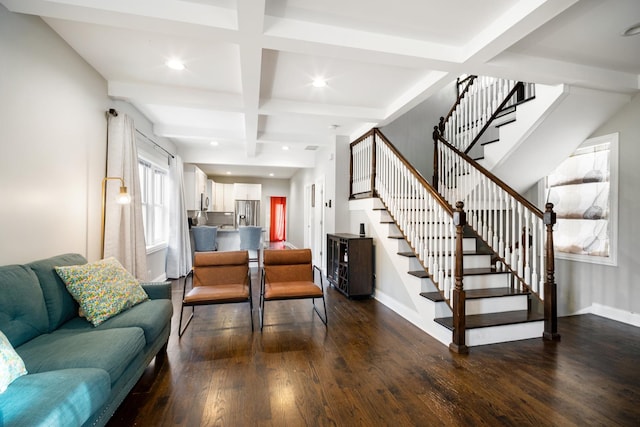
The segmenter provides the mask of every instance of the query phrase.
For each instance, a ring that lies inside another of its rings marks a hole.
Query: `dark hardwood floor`
[[[327,291],[328,328],[314,315],[308,300],[267,303],[264,332],[260,333],[257,305],[259,285],[254,279],[254,317],[256,332],[251,332],[246,304],[238,304],[196,308],[196,316],[180,341],[176,331],[182,282],[173,281],[174,321],[167,356],[157,367],[154,361],[111,420],[109,426],[434,426],[442,425],[575,426],[640,426],[640,329],[592,315],[561,318],[558,325],[563,341],[549,343],[538,339],[472,348],[469,355],[457,355],[375,300],[349,300],[332,288]]]

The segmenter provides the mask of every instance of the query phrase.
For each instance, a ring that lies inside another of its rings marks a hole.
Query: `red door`
[[[286,197],[270,197],[270,218],[270,242],[280,242],[286,240]]]

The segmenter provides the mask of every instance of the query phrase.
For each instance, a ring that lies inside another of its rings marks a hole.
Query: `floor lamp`
[[[116,200],[117,204],[129,204],[131,201],[131,197],[129,194],[123,178],[119,177],[105,177],[102,181],[102,208],[101,231],[101,258],[104,258],[105,225],[106,203],[106,192],[107,182],[110,180],[119,180],[121,184],[119,194]]]

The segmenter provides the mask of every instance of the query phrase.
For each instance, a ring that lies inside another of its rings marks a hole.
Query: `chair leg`
[[[185,306],[183,305],[181,308],[180,318],[179,323],[179,338],[182,338],[181,337],[186,330],[194,316],[195,307],[194,306],[190,307],[192,308],[192,312],[189,317],[186,324],[185,324],[183,329],[182,324],[182,322],[183,314]]]
[[[252,297],[250,293],[249,299],[250,311],[249,309],[251,325],[252,332],[254,331],[253,312],[253,306]]]
[[[312,302],[314,311],[315,311],[325,326],[327,326],[328,320],[326,305],[324,294],[322,298],[324,309],[324,318],[323,318],[318,309],[315,303],[315,298],[312,298]]]

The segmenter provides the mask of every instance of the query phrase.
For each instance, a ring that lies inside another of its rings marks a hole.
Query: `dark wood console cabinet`
[[[331,284],[348,297],[370,297],[373,293],[373,239],[369,237],[361,237],[356,234],[327,234],[327,277]]]

